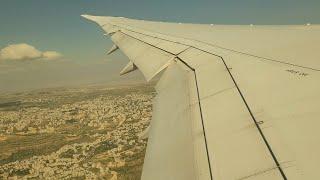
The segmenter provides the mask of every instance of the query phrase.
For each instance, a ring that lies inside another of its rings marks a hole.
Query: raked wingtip
[[[82,17],[89,20],[94,21],[95,21],[95,16],[90,15],[86,14],[82,14],[81,17]]]

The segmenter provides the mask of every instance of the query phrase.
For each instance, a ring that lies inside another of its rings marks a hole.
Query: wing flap
[[[201,122],[200,121],[196,122],[192,118],[200,116],[199,111],[191,111],[190,100],[190,96],[194,96],[189,89],[192,85],[194,81],[193,72],[182,64],[183,63],[173,61],[164,72],[156,86],[156,89],[158,93],[154,100],[153,117],[151,125],[142,176],[142,179],[210,179],[207,157],[200,153],[201,156],[197,153],[205,151],[204,141],[202,132],[195,132],[194,125]],[[195,89],[194,85],[191,89]]]
[[[111,37],[114,42],[128,57],[142,72],[147,80],[148,81],[152,79],[155,75],[168,66],[169,62],[174,59],[174,56],[171,54],[149,45],[132,37],[129,36],[121,32],[115,32]]]
[[[203,119],[206,132],[209,154],[213,173],[217,179],[240,179],[254,175],[258,178],[268,171],[278,171],[277,173],[270,173],[273,175],[272,179],[282,179],[277,166],[273,160],[271,155],[247,109],[243,101],[240,96],[238,91],[228,72],[227,68],[220,57],[195,49],[191,48],[179,55],[179,58],[188,63],[195,69],[199,91],[199,96],[202,109]]]

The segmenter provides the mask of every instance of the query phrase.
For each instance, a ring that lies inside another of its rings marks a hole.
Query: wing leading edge
[[[142,71],[148,81],[160,72],[164,71],[156,87],[158,94],[154,101],[154,108],[144,166],[142,175],[142,179],[313,179],[317,177],[317,163],[320,159],[317,153],[320,149],[319,143],[320,136],[315,136],[320,123],[316,120],[319,115],[320,100],[319,71],[316,66],[310,66],[314,61],[308,64],[289,62],[223,48],[194,39],[177,37],[169,33],[161,33],[149,30],[154,26],[164,31],[168,29],[177,29],[182,28],[180,24],[148,22],[123,18],[92,16],[83,16],[97,23],[110,35],[112,40],[129,58],[131,63]],[[269,28],[272,34],[276,34],[284,29]],[[233,35],[243,31],[237,27]],[[284,51],[297,48],[288,46]],[[192,28],[201,25],[185,25]],[[212,36],[218,33],[212,28]],[[307,57],[319,57],[313,53]],[[287,31],[301,30],[296,27]],[[256,47],[252,52],[258,51]],[[265,33],[265,29],[259,29]]]

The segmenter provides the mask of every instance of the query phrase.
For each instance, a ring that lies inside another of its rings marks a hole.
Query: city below
[[[143,135],[150,122],[152,110],[152,99],[155,94],[153,87],[149,85],[138,85],[134,86],[109,88],[101,86],[76,88],[58,88],[19,93],[4,94],[0,96],[0,179],[110,179],[115,180],[140,179],[147,140]]]

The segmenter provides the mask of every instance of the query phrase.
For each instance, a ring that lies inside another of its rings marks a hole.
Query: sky
[[[79,15],[84,14],[112,16],[121,16],[131,18],[160,21],[192,23],[225,24],[320,24],[320,0],[314,0],[207,0],[90,0],[0,0],[0,92],[9,91],[18,91],[60,86],[70,86],[86,84],[107,84],[112,82],[143,81],[142,73],[136,72],[124,77],[119,77],[119,71],[129,61],[123,54],[117,53],[107,56],[106,52],[113,44],[108,37],[103,36],[103,31],[96,25],[84,19]]]

